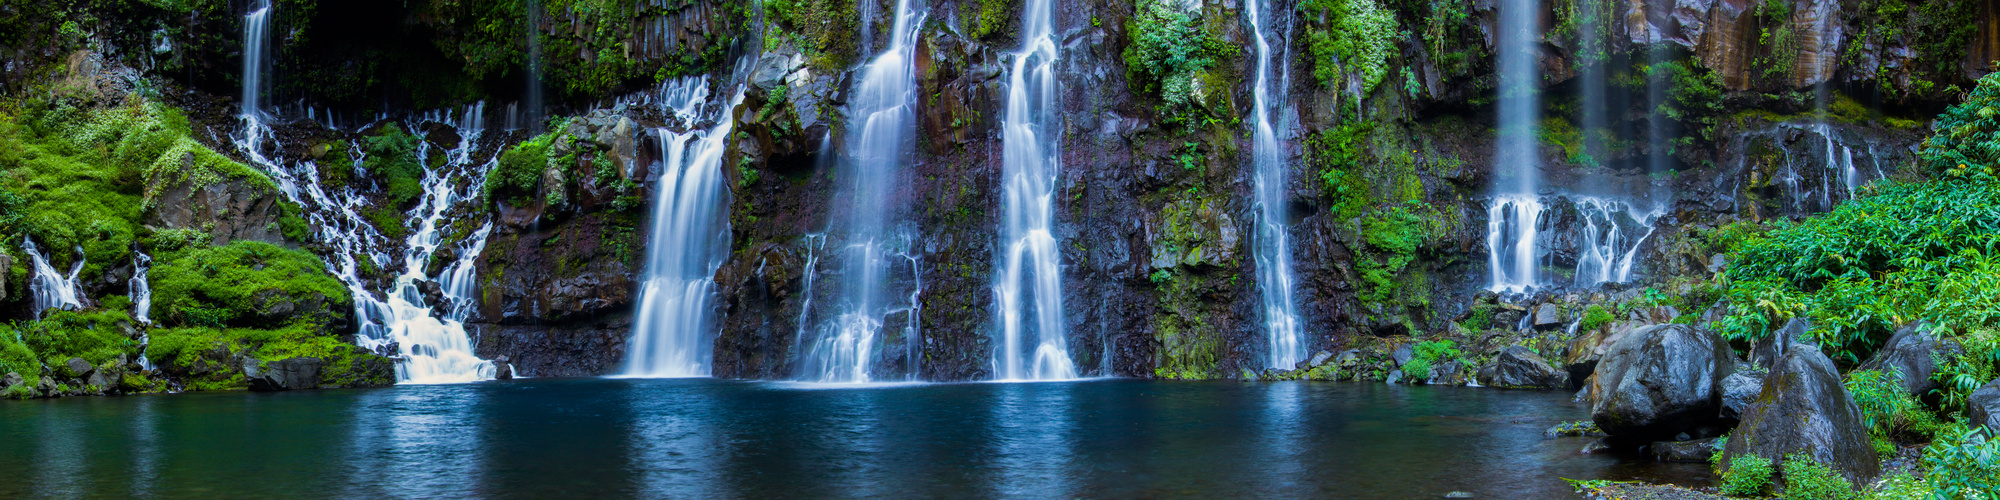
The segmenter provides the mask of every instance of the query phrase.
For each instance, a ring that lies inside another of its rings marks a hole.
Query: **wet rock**
[[[1384,381],[1388,384],[1398,384],[1404,377],[1403,372],[1399,369],[1390,371],[1386,376]]]
[[[1406,343],[1395,349],[1391,354],[1391,358],[1394,362],[1396,367],[1401,367],[1409,363],[1414,357],[1414,345]]]
[[[1940,354],[1955,354],[1963,351],[1956,343],[1945,341],[1929,331],[1929,323],[1915,322],[1897,329],[1889,341],[1857,369],[1880,371],[1884,373],[1900,372],[1902,385],[1907,393],[1922,396],[1941,386],[1932,379]]]
[[[1750,362],[1760,367],[1769,368],[1795,345],[1812,346],[1810,332],[1812,325],[1810,321],[1800,318],[1793,318],[1782,327],[1772,332],[1770,336],[1753,342],[1749,357]]]
[[[1491,387],[1523,389],[1558,389],[1567,388],[1569,384],[1567,373],[1552,366],[1542,357],[1525,346],[1512,346],[1502,352],[1489,364],[1481,369],[1478,378],[1480,384]]]
[[[2000,379],[1996,379],[1975,391],[1968,397],[1968,406],[1972,423],[1984,425],[1996,432],[2000,432]]]
[[[1761,390],[1768,372],[1760,371],[1737,371],[1723,380],[1723,401],[1720,416],[1725,419],[1740,419],[1743,413],[1757,397]]]
[[[116,360],[112,360],[94,369],[85,379],[85,385],[95,392],[101,393],[107,391],[113,391],[119,388],[124,372],[122,364]]]
[[[320,373],[325,361],[316,357],[299,357],[261,363],[253,358],[246,358],[242,369],[252,391],[274,391],[308,389],[318,388],[320,381]]]
[[[1723,459],[1724,468],[1734,457],[1751,454],[1782,463],[1787,455],[1802,454],[1839,472],[1854,484],[1869,484],[1879,472],[1879,464],[1862,420],[1860,410],[1846,390],[1833,363],[1816,348],[1802,347],[1791,350],[1778,360],[1755,402],[1743,413],[1742,422],[1729,438]]]
[[[55,397],[61,395],[59,391],[58,384],[54,379],[54,377],[44,376],[40,380],[36,386],[35,392],[42,397]]]
[[[1582,454],[1590,454],[1608,451],[1614,449],[1610,436],[1591,441],[1578,451]]]
[[[1457,361],[1446,361],[1432,367],[1430,375],[1423,383],[1432,385],[1464,385],[1470,377],[1467,368]]]
[[[1326,351],[1320,351],[1307,361],[1307,367],[1317,367],[1325,364],[1333,359],[1333,353]]]
[[[0,376],[0,389],[9,389],[15,386],[25,384],[25,378],[17,372],[7,372],[4,376]]]
[[[67,378],[83,378],[89,375],[93,371],[94,367],[87,361],[79,357],[72,357],[60,367],[68,370],[58,374]]]
[[[494,365],[496,369],[496,380],[510,380],[514,378],[509,356],[504,355],[494,357],[491,361]]]
[[[1634,330],[1612,344],[1604,355],[1588,387],[1594,421],[1609,434],[1643,441],[1660,439],[1710,424],[1716,419],[1721,405],[1722,381],[1734,371],[1733,351],[1725,341],[1712,332],[1683,325],[1655,325]]]
[[[1559,329],[1563,327],[1561,310],[1560,307],[1552,303],[1545,303],[1536,308],[1533,320],[1533,328],[1544,331]]]
[[[1652,443],[1648,448],[1651,456],[1656,460],[1666,462],[1686,462],[1707,463],[1712,457],[1715,452],[1722,448],[1716,444],[1717,438],[1706,438],[1697,440],[1679,441],[1660,441]]]
[[[281,216],[280,205],[283,195],[274,188],[259,186],[246,179],[223,178],[201,186],[194,155],[190,151],[181,158],[180,172],[157,175],[150,178],[177,180],[171,184],[151,187],[159,193],[156,201],[151,202],[144,224],[152,227],[199,230],[210,237],[212,245],[220,246],[236,240],[256,240],[283,246],[288,245],[279,223]]]

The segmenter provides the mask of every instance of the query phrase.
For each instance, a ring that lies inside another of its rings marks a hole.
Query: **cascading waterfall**
[[[434,304],[428,304],[418,283],[431,279],[424,268],[442,246],[447,212],[461,202],[476,199],[476,191],[483,182],[471,182],[462,187],[454,184],[459,178],[472,177],[470,157],[474,142],[482,132],[479,127],[483,108],[480,104],[460,123],[461,145],[446,155],[447,164],[425,170],[424,193],[417,207],[410,212],[417,228],[405,241],[404,270],[387,296],[388,338],[396,344],[403,359],[397,366],[398,383],[428,384],[472,382],[497,378],[497,366],[474,355],[471,339],[462,322],[471,311],[473,268],[491,230],[490,222],[461,241],[457,259],[441,271],[438,285],[450,307],[434,315]],[[418,158],[428,158],[429,142],[420,143]],[[477,170],[482,172],[491,170],[490,162]]]
[[[132,303],[132,317],[142,324],[151,324],[149,316],[151,301],[151,293],[149,279],[149,270],[153,259],[143,252],[137,250],[135,244],[133,276],[128,280],[128,293]],[[146,369],[152,369],[153,365],[146,354],[146,349],[149,344],[149,334],[146,329],[141,329],[139,364]]]
[[[1272,81],[1272,35],[1266,32],[1266,25],[1285,25],[1278,11],[1266,12],[1265,0],[1248,0],[1243,4],[1256,41],[1257,65],[1256,84],[1253,91],[1255,127],[1253,152],[1256,204],[1258,211],[1257,230],[1253,248],[1269,350],[1269,368],[1290,369],[1306,358],[1303,323],[1296,307],[1288,227],[1287,166],[1278,142],[1279,131],[1272,120],[1273,111],[1282,112],[1289,106],[1285,89],[1289,72],[1282,69],[1275,86]],[[1278,37],[1281,45],[1289,36]]]
[[[254,0],[251,5],[249,13],[244,16],[243,63],[243,84],[241,100],[241,118],[245,123],[243,140],[253,146],[257,145],[269,130],[262,126],[262,81],[268,37],[266,30],[271,12],[271,0]]]
[[[907,162],[913,123],[911,107],[915,98],[913,58],[915,31],[923,17],[909,5],[910,0],[898,0],[889,46],[863,69],[849,104],[854,122],[848,128],[850,136],[845,169],[853,177],[842,198],[851,202],[844,232],[840,292],[834,317],[819,323],[817,335],[802,361],[800,377],[808,381],[854,383],[871,381],[879,336],[891,313],[918,314],[917,304],[890,306],[889,275],[898,263],[891,259],[908,256],[908,236],[896,236],[888,220],[901,166]],[[913,363],[918,331],[905,329]],[[904,367],[913,378],[917,371],[915,365]]]
[[[1061,286],[1059,244],[1053,233],[1054,186],[1060,166],[1057,139],[1056,77],[1055,69],[1058,53],[1052,30],[1051,0],[1028,0],[1022,23],[1023,47],[1015,56],[1010,73],[1008,102],[1003,124],[1003,153],[1004,245],[1000,248],[998,282],[994,287],[1001,323],[1002,339],[994,360],[996,377],[1003,380],[1064,380],[1078,377],[1068,352]]]
[[[734,123],[727,111],[712,130],[677,133],[659,129],[664,169],[659,178],[637,320],[622,375],[641,377],[703,377],[711,374],[712,346],[709,333],[717,291],[713,277],[728,253],[730,232],[727,211],[731,197],[721,163]],[[705,79],[687,79],[674,83],[665,94],[666,111],[693,123],[708,93]],[[743,99],[740,89],[728,106],[732,108]]]
[[[30,257],[33,275],[29,286],[32,297],[34,317],[41,318],[48,309],[69,310],[82,309],[82,299],[77,278],[86,263],[81,249],[77,250],[77,260],[73,263],[69,272],[65,274],[57,272],[30,238],[24,238],[22,248]]]
[[[1536,129],[1539,116],[1539,90],[1537,84],[1535,44],[1538,0],[1507,0],[1499,7],[1498,64],[1500,85],[1498,106],[1499,124],[1495,193],[1488,207],[1489,224],[1488,229],[1489,267],[1493,277],[1490,290],[1517,293],[1525,292],[1539,285],[1538,266],[1543,205],[1538,193],[1539,159],[1536,149]]]
[[[1610,199],[1593,197],[1570,197],[1574,207],[1584,222],[1583,233],[1578,250],[1578,263],[1574,284],[1578,286],[1593,286],[1605,283],[1622,283],[1630,280],[1640,245],[1653,234],[1656,228],[1655,222],[1665,213],[1658,210],[1640,213],[1629,203]]]

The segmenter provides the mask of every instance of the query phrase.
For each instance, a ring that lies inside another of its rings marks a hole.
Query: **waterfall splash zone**
[[[1536,150],[1540,103],[1535,50],[1539,4],[1538,0],[1505,0],[1499,7],[1499,27],[1497,35],[1499,91],[1498,113],[1499,117],[1494,195],[1488,206],[1489,226],[1488,244],[1491,291],[1525,293],[1541,285],[1537,263],[1541,248],[1539,232],[1543,203],[1539,198],[1539,154]]]
[[[1284,89],[1288,87],[1289,71],[1285,70],[1275,86],[1271,83],[1272,63],[1272,35],[1266,33],[1266,25],[1283,26],[1289,24],[1279,9],[1268,9],[1263,0],[1246,0],[1245,13],[1256,41],[1257,73],[1254,91],[1254,150],[1256,206],[1258,213],[1256,234],[1253,251],[1268,343],[1270,369],[1290,369],[1305,359],[1308,347],[1304,343],[1303,322],[1296,306],[1288,223],[1287,164],[1278,144],[1279,129],[1273,125],[1272,113],[1287,110],[1289,105]],[[1290,36],[1277,37],[1282,45]]]
[[[813,339],[800,363],[798,375],[801,380],[825,382],[870,382],[876,379],[878,362],[887,361],[908,380],[918,376],[921,303],[917,300],[921,290],[919,263],[910,249],[915,231],[902,229],[889,219],[902,206],[896,188],[903,183],[901,166],[909,162],[914,128],[912,109],[916,95],[914,73],[915,32],[925,16],[911,7],[910,0],[897,0],[889,47],[865,66],[852,92],[850,140],[842,167],[848,178],[839,199],[849,200],[847,218],[833,231],[843,243],[840,256],[840,281],[827,316],[816,318]],[[903,359],[881,360],[880,351],[891,339],[881,338],[897,314],[903,315]],[[908,288],[906,306],[896,288]],[[896,273],[907,267],[908,275]]]
[[[1023,49],[1015,55],[1009,74],[1007,107],[1003,126],[1004,244],[995,260],[1001,264],[994,290],[1002,334],[993,362],[997,380],[1068,380],[1078,375],[1068,351],[1061,286],[1059,241],[1054,235],[1054,186],[1060,167],[1056,130],[1060,130],[1057,98],[1056,63],[1059,57],[1051,23],[1051,0],[1029,0],[1022,16]]]
[[[23,237],[22,249],[29,255],[32,275],[29,287],[32,298],[33,316],[40,319],[49,309],[66,310],[75,310],[83,308],[83,298],[78,286],[78,276],[85,265],[84,253],[80,247],[75,250],[76,259],[68,273],[59,273],[49,262],[46,256],[40,251],[31,238]]]
[[[714,129],[677,133],[663,128],[655,133],[661,140],[663,162],[654,209],[638,316],[631,338],[622,377],[703,377],[712,374],[712,341],[709,333],[717,292],[713,277],[729,251],[729,225],[727,213],[731,198],[721,162],[733,127],[733,115],[725,111]],[[690,78],[669,83],[662,93],[663,111],[693,124],[709,96],[706,79]],[[733,109],[744,97],[740,88],[724,110]]]

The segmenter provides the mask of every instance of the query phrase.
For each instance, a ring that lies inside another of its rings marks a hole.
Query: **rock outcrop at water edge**
[[[1734,371],[1734,351],[1714,332],[1675,324],[1650,326],[1633,331],[1608,349],[1587,387],[1594,422],[1611,436],[1643,442],[1673,437],[1682,433],[1703,434],[1700,428],[1712,424],[1718,416],[1722,400],[1722,381]]]

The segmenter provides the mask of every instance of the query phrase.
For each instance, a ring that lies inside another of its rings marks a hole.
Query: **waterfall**
[[[1256,84],[1253,90],[1255,191],[1258,216],[1253,251],[1268,343],[1270,368],[1291,369],[1306,357],[1306,347],[1303,342],[1303,322],[1296,308],[1288,227],[1287,164],[1278,143],[1279,130],[1273,125],[1272,112],[1282,112],[1289,107],[1285,90],[1290,71],[1282,69],[1275,86],[1271,80],[1273,58],[1271,35],[1266,33],[1265,0],[1247,0],[1245,4],[1245,13],[1254,34],[1257,58]],[[1285,25],[1279,11],[1268,12],[1274,25]],[[1290,36],[1278,37],[1281,44]],[[1281,63],[1288,58],[1278,57]]]
[[[1489,266],[1493,279],[1490,290],[1521,293],[1540,285],[1538,274],[1539,238],[1538,233],[1543,205],[1538,194],[1539,163],[1536,128],[1539,115],[1536,39],[1539,4],[1538,0],[1506,0],[1499,7],[1498,51],[1499,88],[1495,194],[1489,204]]]
[[[461,241],[457,259],[440,272],[437,283],[446,304],[428,304],[419,283],[432,279],[426,272],[426,265],[442,246],[448,213],[461,202],[475,199],[481,182],[468,183],[462,188],[455,183],[471,165],[471,152],[478,136],[482,134],[483,103],[470,107],[457,126],[462,137],[460,146],[446,154],[446,164],[425,170],[424,192],[417,207],[410,212],[417,229],[405,239],[404,269],[386,298],[388,339],[396,344],[403,361],[397,365],[398,382],[419,384],[471,382],[496,378],[497,366],[474,355],[472,341],[463,323],[471,311],[474,264],[491,231],[490,221]],[[418,158],[429,157],[430,142],[420,142]],[[477,169],[481,172],[491,171],[492,161]],[[448,306],[442,313],[434,313],[437,306]]]
[[[861,71],[861,76],[851,93],[846,170],[852,177],[841,198],[851,203],[843,232],[841,283],[833,317],[822,321],[801,367],[801,379],[823,382],[870,382],[880,334],[890,314],[918,314],[917,304],[889,305],[891,275],[897,257],[909,258],[909,236],[897,236],[888,220],[901,178],[900,167],[907,162],[913,124],[912,107],[915,97],[913,57],[916,32],[924,17],[909,6],[910,0],[898,0],[890,45]],[[914,355],[917,331],[906,328],[904,340]],[[918,371],[913,364],[904,368],[913,377]],[[911,265],[911,277],[918,271]]]
[[[244,141],[254,146],[259,143],[266,129],[258,125],[262,119],[261,97],[265,59],[268,43],[267,27],[271,11],[271,0],[254,0],[250,6],[251,10],[244,18],[244,34],[242,52],[243,71],[242,75],[241,118],[246,124]]]
[[[128,281],[128,291],[133,310],[132,315],[134,319],[143,325],[151,325],[149,314],[151,302],[151,293],[149,279],[149,270],[153,259],[134,245],[134,274]],[[150,340],[148,329],[141,327],[140,354],[136,362],[148,371],[154,368],[146,353]]]
[[[1656,229],[1655,222],[1665,213],[1659,210],[1643,213],[1637,212],[1629,203],[1605,198],[1577,196],[1570,198],[1584,224],[1583,234],[1578,251],[1578,263],[1574,284],[1581,287],[1593,286],[1610,282],[1621,283],[1629,281],[1640,246]]]
[[[1607,113],[1609,107],[1606,96],[1605,60],[1607,56],[1599,26],[1601,7],[1599,0],[1576,0],[1577,31],[1579,40],[1579,77],[1578,82],[1581,104],[1579,111],[1583,150],[1593,165],[1602,165],[1609,155],[1601,134],[1609,128]]]
[[[1008,82],[1008,101],[1003,123],[1003,191],[1004,207],[1003,245],[996,259],[1000,266],[995,291],[1003,335],[994,360],[996,378],[1004,380],[1056,380],[1076,378],[1077,374],[1067,348],[1061,285],[1059,243],[1053,233],[1054,186],[1060,166],[1057,141],[1061,127],[1056,102],[1057,86],[1055,64],[1059,56],[1052,31],[1051,0],[1028,0],[1022,22],[1023,49],[1015,55]]]
[[[713,277],[729,252],[728,208],[732,199],[722,162],[733,126],[732,114],[726,111],[712,130],[677,133],[660,129],[663,167],[658,183],[637,320],[627,352],[623,375],[645,377],[701,377],[711,375],[712,341],[709,332],[718,292]],[[689,79],[675,82],[665,95],[665,111],[693,123],[700,105],[706,101],[707,87],[705,80]],[[730,103],[731,109],[743,99],[740,89]]]
[[[57,272],[30,238],[24,238],[22,247],[31,259],[32,275],[29,288],[32,296],[34,317],[40,319],[48,309],[71,310],[81,309],[83,305],[80,291],[78,287],[78,276],[86,263],[80,248],[76,252],[78,257],[67,274]]]

